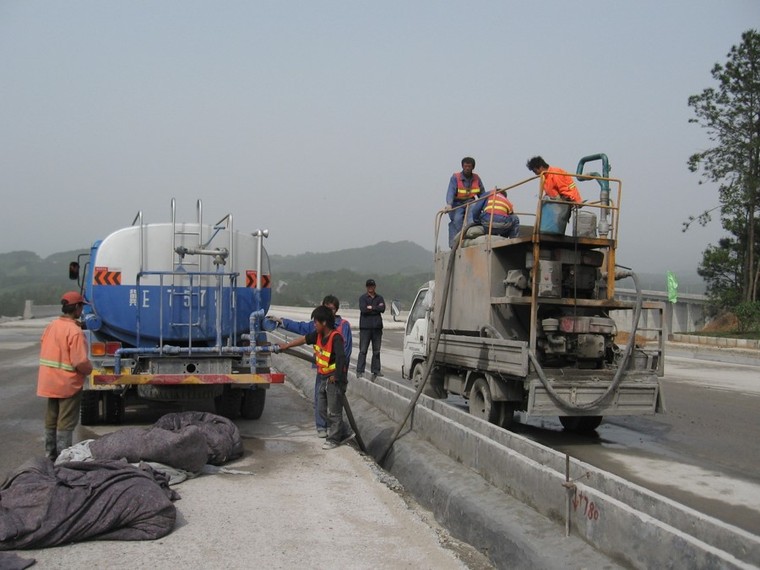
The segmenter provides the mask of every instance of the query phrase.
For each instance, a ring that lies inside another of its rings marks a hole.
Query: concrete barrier
[[[543,554],[535,552],[528,537],[500,522],[498,510],[472,507],[481,504],[476,498],[463,498],[465,490],[447,485],[441,476],[438,461],[429,465],[414,460],[408,447],[415,438],[428,443],[449,459],[479,474],[484,481],[552,521],[556,535],[563,538],[568,501],[572,533],[610,558],[636,568],[674,567],[723,568],[748,568],[760,565],[760,537],[714,519],[588,464],[570,458],[570,479],[575,482],[570,498],[565,487],[565,455],[490,424],[443,403],[423,396],[413,415],[410,430],[394,446],[384,466],[456,535],[488,553],[499,566],[527,566],[554,567],[550,546],[542,545]],[[375,383],[351,378],[349,393],[352,402],[366,402],[366,408],[355,414],[365,441],[374,455],[379,454],[395,423],[400,421],[413,392],[409,387],[381,379]],[[308,396],[314,388],[310,377],[303,390]],[[597,563],[587,562],[585,567],[597,567]],[[509,565],[504,560],[519,563]]]
[[[37,318],[45,318],[60,315],[61,313],[61,305],[36,305],[30,300],[26,300],[23,316],[23,320],[27,320]]]

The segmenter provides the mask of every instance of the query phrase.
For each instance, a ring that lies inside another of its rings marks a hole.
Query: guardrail
[[[673,333],[686,333],[701,330],[709,320],[706,315],[707,297],[703,295],[689,294],[679,294],[676,304],[668,302],[668,294],[662,291],[642,290],[644,300],[666,302],[663,327],[663,332],[668,340],[673,340]],[[636,297],[636,291],[632,289],[625,289],[615,288],[615,297],[621,300],[633,301]],[[620,314],[612,314],[620,330],[630,330],[630,314]],[[639,327],[648,328],[651,324],[646,322],[649,317],[644,311]]]

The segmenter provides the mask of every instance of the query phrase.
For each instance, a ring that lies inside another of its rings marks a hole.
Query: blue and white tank
[[[90,261],[86,272],[85,297],[91,305],[85,310],[88,327],[101,339],[114,339],[131,346],[157,346],[161,344],[184,346],[212,346],[248,332],[250,313],[259,310],[268,311],[271,299],[269,258],[262,246],[261,260],[262,286],[257,291],[258,239],[250,234],[194,223],[157,223],[131,226],[117,231],[92,245]],[[196,254],[177,255],[176,248],[202,249],[206,252],[219,251],[220,256]],[[213,260],[223,258],[225,249],[227,253],[224,264],[215,264]]]

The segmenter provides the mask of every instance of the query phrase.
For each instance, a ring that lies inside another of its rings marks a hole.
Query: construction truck
[[[467,399],[470,414],[508,428],[517,416],[522,420],[557,415],[565,429],[583,432],[595,430],[606,416],[653,414],[663,409],[659,380],[664,371],[663,303],[643,301],[636,274],[616,265],[615,253],[618,243],[622,181],[609,177],[609,162],[605,154],[582,157],[575,172],[578,181],[596,181],[600,189],[599,200],[575,204],[544,199],[541,183],[534,226],[526,225],[524,213],[518,237],[502,238],[479,226],[464,228],[450,252],[435,248],[435,279],[420,289],[408,316],[404,340],[402,374],[428,395],[442,399],[453,393]],[[638,291],[636,302],[615,299],[615,279],[632,278]],[[603,173],[583,172],[588,164],[601,160]],[[537,176],[500,190],[512,190],[535,181]],[[443,214],[437,215],[436,244]],[[651,327],[640,326],[642,313]]]
[[[216,412],[229,418],[259,419],[264,409],[267,390],[272,383],[283,382],[285,376],[270,371],[265,316],[271,301],[269,260],[263,244],[267,229],[247,234],[234,229],[232,213],[213,224],[204,224],[202,202],[197,201],[195,222],[178,222],[175,199],[171,201],[171,222],[145,223],[140,210],[130,225],[107,236],[69,266],[69,278],[77,279],[86,301],[82,323],[87,339],[94,370],[85,381],[81,407],[81,424],[120,423],[128,400],[173,402],[206,407],[213,401]]]

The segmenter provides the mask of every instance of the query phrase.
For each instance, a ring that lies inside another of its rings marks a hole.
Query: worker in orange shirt
[[[557,167],[549,166],[541,156],[535,156],[528,161],[526,165],[528,169],[537,175],[543,175],[543,190],[545,195],[550,199],[558,199],[576,203],[580,203],[582,200],[574,179],[567,171]]]
[[[84,378],[92,372],[93,367],[88,357],[88,348],[84,333],[78,323],[86,302],[80,293],[71,290],[61,297],[62,315],[48,325],[43,333],[41,340],[37,395],[47,398],[47,408],[45,418],[45,451],[48,458],[54,461],[61,452],[72,445],[73,431],[79,420],[81,397]]]

